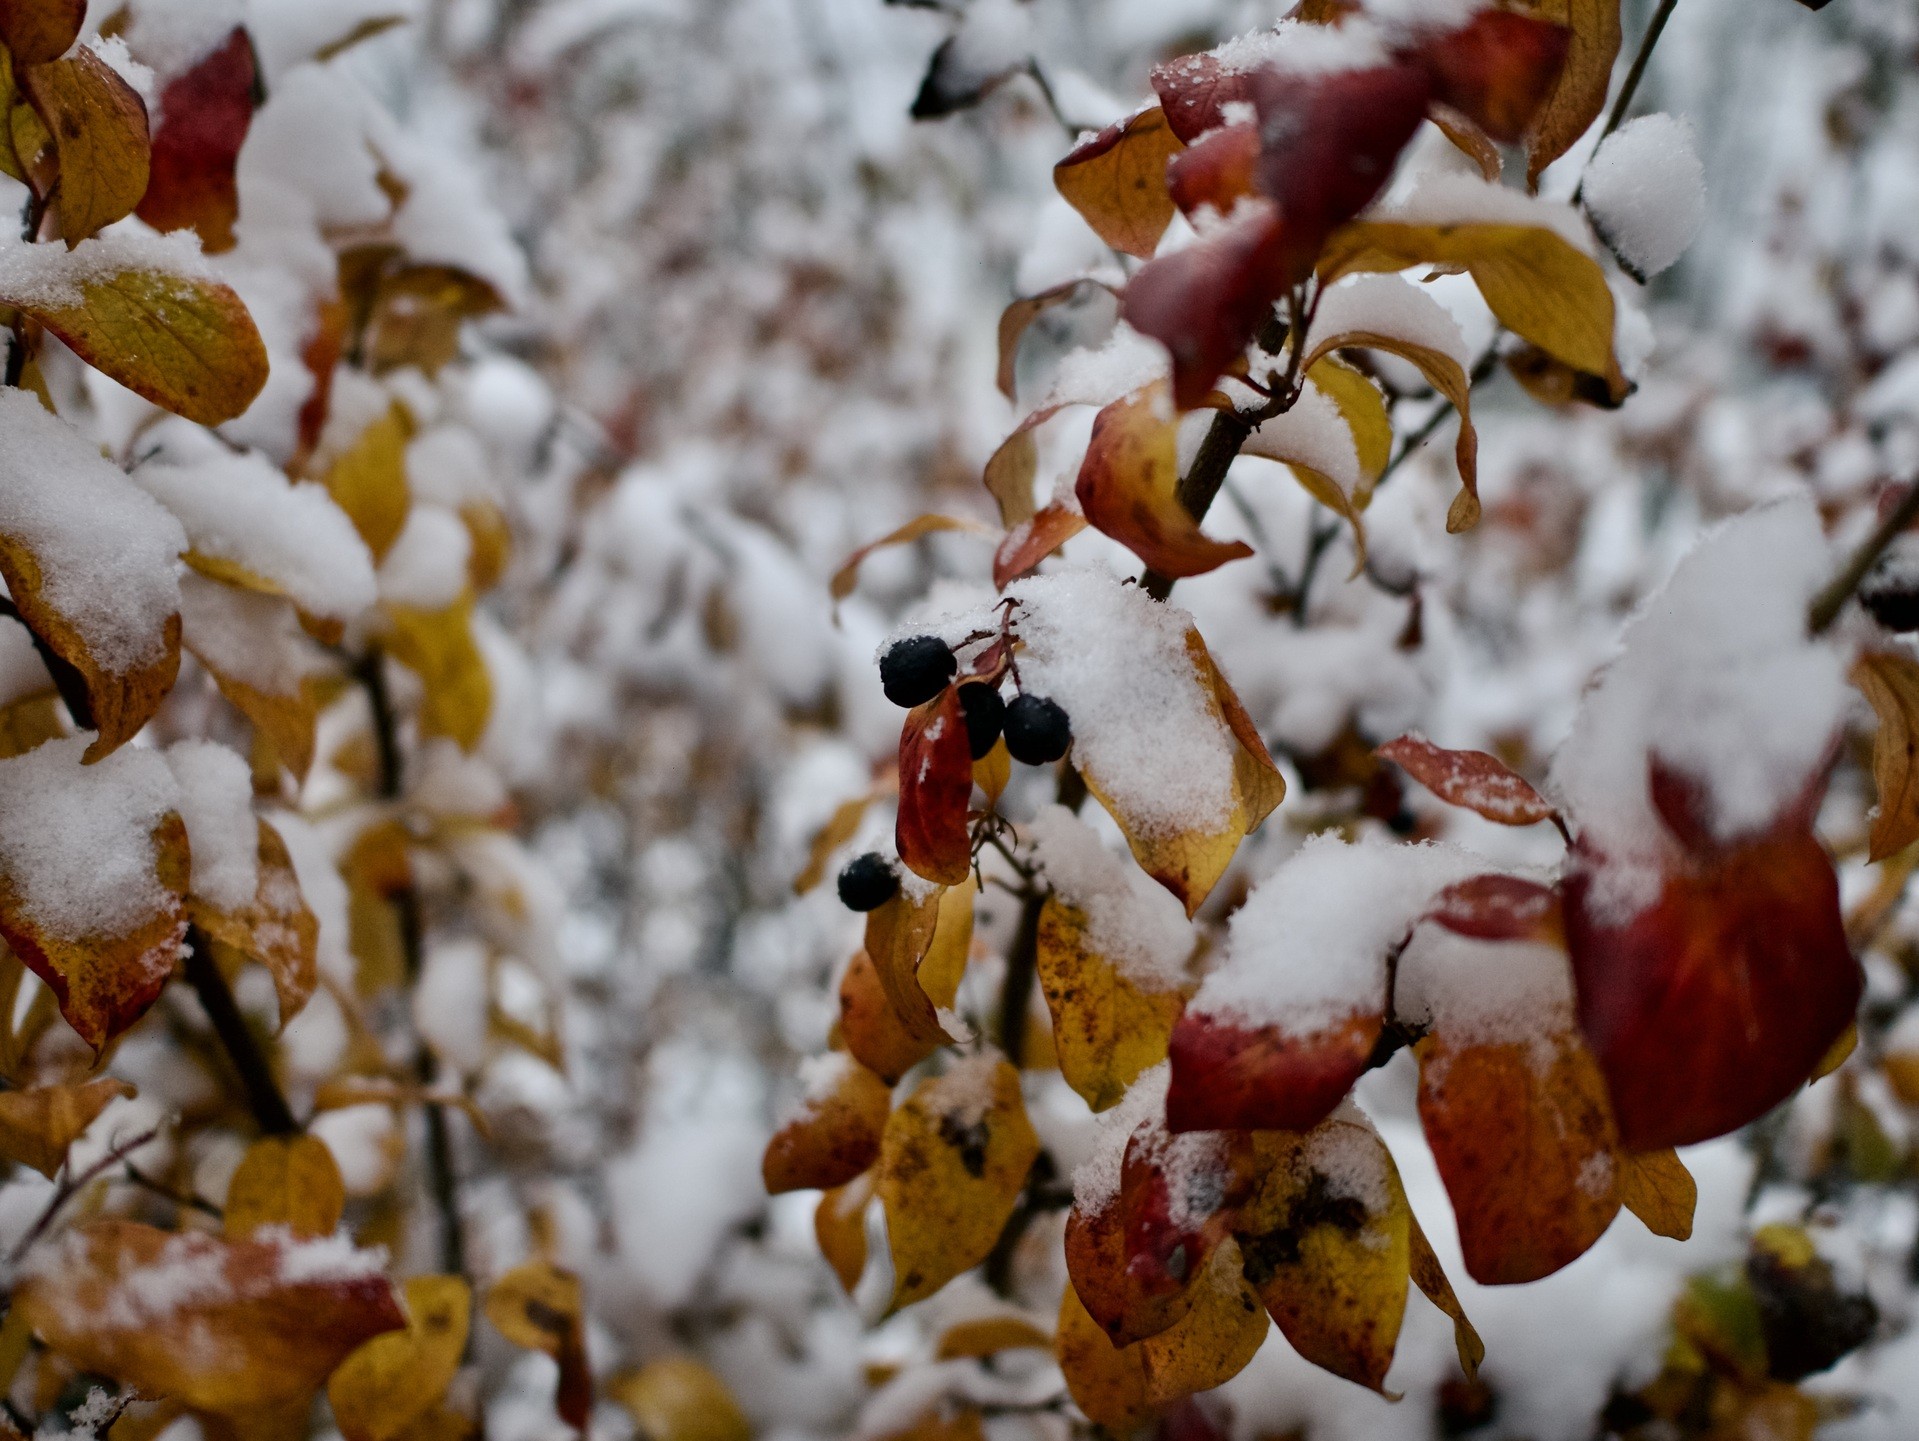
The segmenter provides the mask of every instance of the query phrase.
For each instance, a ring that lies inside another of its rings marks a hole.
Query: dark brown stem
[[[26,623],[12,599],[0,597],[0,616],[7,616],[19,621],[27,631],[34,646],[48,670],[57,690],[78,728],[84,730],[96,729],[84,676],[76,667],[55,653],[34,628]]]
[[[197,926],[188,927],[185,974],[239,1078],[251,1111],[262,1132],[268,1135],[293,1135],[301,1130],[233,996],[212,955],[210,940]]]
[[[1831,626],[1859,585],[1894,539],[1919,516],[1919,479],[1910,485],[1896,508],[1883,519],[1868,538],[1854,553],[1843,568],[1814,599],[1809,609],[1808,624],[1812,635],[1820,634]]]
[[[1618,129],[1635,97],[1654,50],[1677,4],[1677,0],[1661,0],[1661,4],[1651,19],[1600,136],[1601,143]],[[1576,204],[1580,194],[1576,190],[1574,198]]]
[[[158,1128],[150,1128],[129,1139],[115,1143],[106,1154],[76,1175],[69,1172],[57,1187],[42,1212],[7,1256],[8,1266],[17,1265],[45,1234],[64,1205],[79,1191],[159,1135]]]

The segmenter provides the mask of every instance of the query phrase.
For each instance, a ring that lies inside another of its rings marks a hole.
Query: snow
[[[1691,244],[1704,218],[1706,203],[1705,179],[1693,127],[1686,118],[1659,113],[1637,117],[1602,142],[1584,172],[1582,193],[1585,207],[1601,237],[1642,281],[1669,268]]]
[[[1470,938],[1433,923],[1420,925],[1402,954],[1396,975],[1395,1012],[1399,1020],[1430,1027],[1450,1046],[1527,1044],[1545,1061],[1552,1056],[1551,1038],[1570,1033],[1573,1027],[1573,986],[1569,960],[1561,946],[1529,941],[1492,941]]]
[[[1387,952],[1405,939],[1438,890],[1491,868],[1486,861],[1454,844],[1398,844],[1371,836],[1354,845],[1331,833],[1313,837],[1291,858],[1255,886],[1230,922],[1225,959],[1206,979],[1191,1004],[1194,1012],[1305,1033],[1336,1024],[1355,1012],[1379,1012],[1384,1005]]]
[[[1235,745],[1223,720],[1211,708],[1184,638],[1192,620],[1184,610],[1156,601],[1141,589],[1095,571],[1064,571],[1021,581],[1008,589],[1019,600],[1015,627],[1025,647],[1018,658],[1024,689],[1062,705],[1073,728],[1073,757],[1134,834],[1153,836],[1220,829],[1230,813],[1233,794]]]
[[[1294,1159],[1295,1170],[1315,1173],[1324,1179],[1329,1195],[1358,1201],[1372,1217],[1385,1213],[1392,1202],[1392,1158],[1368,1116],[1348,1097],[1322,1125],[1309,1133]]]
[[[31,554],[41,573],[41,598],[79,632],[93,661],[108,674],[123,674],[160,660],[164,653],[166,620],[179,609],[178,557],[186,548],[186,537],[173,517],[129,482],[74,427],[47,412],[30,392],[11,388],[0,394],[0,531]]]
[[[1590,250],[1590,240],[1579,214],[1568,205],[1528,196],[1524,192],[1483,180],[1475,174],[1437,172],[1421,176],[1404,199],[1383,204],[1365,218],[1384,222],[1431,226],[1484,224],[1533,227],[1551,229],[1582,252]]]
[[[267,817],[285,844],[305,902],[318,923],[317,966],[320,974],[334,982],[351,987],[357,969],[349,947],[349,900],[347,888],[324,837],[307,819],[285,811],[277,811]]]
[[[179,788],[164,758],[156,751],[125,745],[89,766],[79,761],[92,736],[86,734],[49,741],[24,755],[0,761],[0,871],[17,891],[25,915],[41,929],[67,939],[119,937],[128,934],[170,903],[169,894],[156,879],[152,830],[180,803]]]
[[[410,508],[405,525],[380,564],[378,579],[381,598],[387,602],[430,610],[442,609],[458,601],[467,590],[471,535],[461,517],[441,506],[418,502]]]
[[[1085,941],[1090,950],[1113,964],[1121,976],[1143,989],[1162,992],[1183,985],[1195,943],[1195,933],[1179,902],[1143,872],[1130,856],[1107,849],[1093,829],[1062,805],[1044,807],[1022,830],[1036,848],[1047,880],[1064,902],[1087,914]]]
[[[309,614],[346,621],[373,604],[374,581],[371,557],[350,520],[319,483],[290,483],[282,472],[257,452],[209,455],[187,464],[149,463],[132,471],[132,480],[169,510],[184,526],[191,548],[200,555],[235,563],[279,588]]]
[[[0,301],[27,309],[52,312],[84,304],[86,287],[132,271],[148,271],[185,279],[205,278],[211,274],[196,233],[186,229],[162,235],[123,225],[88,238],[69,251],[63,242],[26,243],[10,237],[0,239]]]
[[[1727,842],[1767,827],[1802,792],[1822,765],[1848,702],[1844,657],[1832,646],[1806,637],[1807,604],[1835,567],[1813,503],[1796,497],[1753,511],[1715,527],[1683,559],[1668,582],[1639,608],[1623,633],[1620,651],[1586,696],[1570,736],[1553,761],[1549,782],[1581,836],[1608,857],[1594,892],[1594,903],[1619,918],[1634,914],[1655,892],[1659,870],[1676,845],[1652,807],[1647,777],[1654,756],[1704,787],[1708,826]]]
[[[259,885],[258,826],[252,807],[253,786],[250,766],[239,754],[212,741],[192,740],[174,743],[164,755],[179,787],[179,809],[188,832],[193,893],[221,911],[234,913],[253,905]]]
[[[469,501],[497,501],[499,491],[485,447],[479,436],[465,425],[439,424],[423,429],[406,446],[405,463],[409,491],[415,498],[456,510]],[[533,400],[506,388],[513,384],[511,373],[492,367],[483,400],[503,391],[498,402],[504,413],[497,419],[498,428],[524,445],[532,444],[526,430],[530,421],[535,436],[538,428]],[[523,411],[517,416],[511,412],[516,405]]]
[[[1095,350],[1077,350],[1068,354],[1061,362],[1051,388],[1040,409],[1044,410],[1071,404],[1106,405],[1169,375],[1169,361],[1164,347],[1121,322],[1105,345]]]
[[[303,629],[294,605],[285,599],[229,586],[190,572],[180,577],[179,592],[184,646],[217,673],[274,696],[299,695],[303,681],[328,669],[325,655]]]
[[[247,23],[247,0],[136,0],[128,7],[131,18],[126,30],[126,41],[137,57],[165,80],[178,76],[224,41],[235,27]]]
[[[1125,1150],[1135,1130],[1147,1120],[1162,1119],[1170,1080],[1170,1063],[1163,1061],[1138,1075],[1118,1104],[1095,1117],[1095,1140],[1087,1157],[1071,1174],[1075,1206],[1088,1215],[1100,1213],[1116,1201],[1119,1195]]]
[[[1269,29],[1253,31],[1227,41],[1208,53],[1226,74],[1237,74],[1272,68],[1289,75],[1305,77],[1363,68],[1384,63],[1388,57],[1375,28],[1360,19],[1335,27],[1283,19]]]
[[[1305,466],[1322,474],[1350,499],[1359,494],[1363,481],[1353,431],[1335,401],[1310,380],[1303,384],[1297,401],[1289,410],[1262,423],[1242,447],[1242,454]]]
[[[1337,336],[1358,333],[1375,334],[1431,349],[1455,361],[1463,369],[1471,369],[1471,355],[1457,321],[1423,288],[1397,275],[1361,275],[1344,280],[1321,293],[1304,347],[1309,356]]]

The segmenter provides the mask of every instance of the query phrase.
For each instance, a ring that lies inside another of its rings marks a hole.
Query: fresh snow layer
[[[160,752],[126,745],[88,766],[80,759],[92,737],[84,734],[47,742],[23,755],[0,761],[0,872],[17,892],[26,915],[44,930],[66,938],[111,938],[128,934],[168,903],[168,894],[155,877],[154,827],[180,803],[179,786]]]
[[[467,588],[472,536],[459,516],[437,504],[417,503],[411,507],[405,525],[383,559],[378,574],[380,596],[385,601],[431,610],[441,609],[458,601]]]
[[[179,786],[179,809],[188,831],[193,893],[222,911],[242,911],[254,902],[258,888],[258,828],[252,807],[252,776],[247,761],[227,747],[204,740],[188,740],[171,745],[164,754]]]
[[[1431,349],[1454,360],[1463,369],[1470,368],[1470,352],[1457,322],[1449,312],[1424,289],[1396,275],[1366,275],[1345,280],[1326,290],[1321,296],[1310,327],[1306,350],[1308,355],[1335,336],[1368,332]]]
[[[1518,190],[1485,181],[1476,175],[1453,172],[1435,172],[1421,178],[1404,200],[1381,207],[1367,218],[1386,222],[1419,225],[1505,225],[1551,229],[1584,253],[1590,251],[1590,240],[1580,216],[1570,206],[1529,196]]]
[[[1105,848],[1095,831],[1064,806],[1052,805],[1042,810],[1023,830],[1034,843],[1045,875],[1060,899],[1087,915],[1085,939],[1090,950],[1112,963],[1122,976],[1145,991],[1173,990],[1184,982],[1195,941],[1194,930],[1178,900],[1143,872],[1131,857]]]
[[[373,603],[375,591],[371,557],[351,521],[319,483],[293,483],[263,456],[252,453],[212,455],[186,464],[152,463],[135,469],[130,477],[181,521],[195,553],[233,563],[274,584],[308,613],[348,622]]]
[[[1243,454],[1304,466],[1323,475],[1351,499],[1363,483],[1353,431],[1336,402],[1309,378],[1302,386],[1297,401],[1289,410],[1262,423],[1242,447]]]
[[[1729,841],[1767,827],[1805,789],[1822,763],[1848,702],[1844,658],[1837,649],[1807,637],[1806,607],[1833,567],[1817,511],[1809,499],[1795,498],[1746,513],[1713,529],[1683,558],[1666,584],[1643,603],[1623,632],[1622,649],[1586,695],[1568,739],[1553,761],[1550,783],[1582,837],[1609,858],[1594,900],[1623,920],[1655,895],[1658,872],[1674,843],[1651,803],[1647,774],[1653,756],[1702,786],[1714,835]]]
[[[115,228],[82,241],[70,252],[62,242],[31,243],[0,237],[0,301],[35,310],[56,310],[83,304],[85,287],[133,270],[154,271],[185,278],[201,278],[211,274],[194,231],[183,229],[163,235],[131,228]]]
[[[1304,1034],[1334,1023],[1355,1012],[1383,1008],[1386,953],[1405,938],[1434,895],[1448,885],[1494,868],[1486,860],[1457,846],[1435,843],[1408,845],[1369,837],[1354,845],[1329,832],[1312,838],[1275,872],[1256,885],[1230,923],[1225,960],[1205,981],[1192,1003],[1193,1011]]]
[[[1163,1061],[1138,1075],[1118,1104],[1095,1117],[1093,1145],[1085,1159],[1075,1168],[1071,1177],[1076,1207],[1089,1215],[1102,1211],[1119,1197],[1124,1155],[1128,1141],[1142,1122],[1163,1116],[1170,1079],[1170,1062]]]
[[[1399,958],[1394,995],[1396,1017],[1401,1021],[1429,1026],[1448,1045],[1535,1044],[1567,1031],[1573,1026],[1573,985],[1569,959],[1561,947],[1531,941],[1492,941],[1463,936],[1435,923],[1420,925]]]
[[[41,572],[41,597],[79,631],[95,664],[111,674],[124,674],[162,658],[166,620],[179,609],[178,558],[187,547],[186,536],[173,516],[143,493],[70,424],[49,413],[29,390],[0,390],[0,535],[31,552]]]
[[[1704,174],[1690,121],[1661,112],[1635,118],[1601,143],[1583,174],[1584,205],[1596,228],[1621,260],[1644,280],[1671,266],[1692,242],[1704,217],[1706,196]]]

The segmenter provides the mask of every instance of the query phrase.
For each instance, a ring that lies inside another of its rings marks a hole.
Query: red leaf
[[[1178,139],[1190,145],[1223,123],[1223,106],[1235,102],[1251,100],[1251,73],[1225,69],[1213,55],[1194,53],[1155,66],[1149,77],[1159,98],[1169,126]]]
[[[234,169],[253,116],[258,83],[254,50],[245,27],[236,27],[222,44],[165,86],[160,103],[161,123],[152,137],[150,180],[135,214],[160,231],[195,228],[209,253],[232,248],[239,203]]]
[[[1191,1309],[1194,1297],[1190,1287],[1169,1293],[1149,1294],[1128,1270],[1122,1212],[1117,1202],[1091,1214],[1075,1206],[1067,1216],[1063,1247],[1069,1279],[1087,1313],[1117,1345],[1126,1345],[1167,1330]]]
[[[1075,535],[1086,528],[1086,518],[1078,512],[1056,503],[1049,503],[1028,519],[1010,529],[996,550],[994,561],[994,584],[998,590],[1033,571],[1042,561]]]
[[[1167,172],[1168,185],[1174,202],[1182,212],[1191,216],[1203,206],[1210,206],[1222,216],[1230,215],[1240,200],[1255,193],[1260,152],[1259,127],[1249,122],[1216,129],[1170,160]]]
[[[1176,1132],[1203,1130],[1308,1130],[1327,1117],[1365,1070],[1381,1032],[1384,1018],[1378,1013],[1355,1012],[1343,1022],[1302,1035],[1291,1035],[1276,1026],[1252,1026],[1189,1010],[1174,1027],[1169,1046],[1171,1077],[1167,1101],[1167,1129]]]
[[[1252,1187],[1251,1156],[1246,1136],[1223,1131],[1171,1135],[1160,1117],[1151,1117],[1137,1128],[1127,1143],[1122,1162],[1120,1199],[1128,1277],[1147,1296],[1166,1296],[1179,1292],[1202,1271],[1216,1246],[1229,1233],[1237,1207],[1249,1197]]]
[[[965,880],[970,868],[970,842],[967,822],[972,783],[972,759],[956,687],[949,686],[940,696],[912,710],[902,730],[899,753],[900,796],[896,828],[896,845],[901,860],[918,875],[936,883],[952,885]]]
[[[1500,825],[1523,826],[1550,819],[1557,813],[1535,788],[1498,759],[1483,752],[1440,748],[1414,732],[1379,747],[1377,754],[1401,766],[1408,774],[1447,803],[1470,809]]]
[[[1431,78],[1434,99],[1465,114],[1493,139],[1508,144],[1522,140],[1558,81],[1571,44],[1572,32],[1562,25],[1509,11],[1487,9],[1478,13],[1468,24],[1425,43],[1407,57],[1422,66]]]
[[[1564,929],[1556,890],[1521,877],[1487,873],[1455,884],[1438,893],[1425,918],[1458,934],[1480,940],[1526,940],[1559,943]]]
[[[1822,1057],[1855,1018],[1863,977],[1846,940],[1833,865],[1812,832],[1803,808],[1795,808],[1779,825],[1753,839],[1692,853],[1665,877],[1655,901],[1627,918],[1595,902],[1594,891],[1609,859],[1584,840],[1575,846],[1564,889],[1567,937],[1577,983],[1580,1021],[1605,1073],[1624,1146],[1637,1152],[1693,1143],[1729,1132],[1764,1114],[1807,1080]],[[1676,803],[1661,810],[1685,814]]]

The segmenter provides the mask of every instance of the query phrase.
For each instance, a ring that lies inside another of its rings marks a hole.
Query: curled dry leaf
[[[1152,990],[1141,987],[1108,957],[1099,954],[1088,942],[1089,918],[1084,911],[1051,894],[1040,911],[1036,973],[1052,1017],[1055,1052],[1062,1076],[1096,1113],[1116,1104],[1139,1074],[1163,1060],[1171,1031],[1191,988]]]
[[[483,737],[492,707],[492,680],[473,632],[473,603],[470,595],[446,607],[433,610],[394,604],[384,605],[386,623],[385,644],[393,657],[418,675],[426,692],[418,715],[423,736],[450,738],[464,750],[472,752]]]
[[[1359,462],[1361,484],[1352,501],[1361,510],[1370,502],[1372,485],[1390,462],[1394,436],[1385,398],[1377,384],[1361,370],[1330,353],[1315,361],[1307,371],[1307,379],[1314,387],[1333,400],[1352,433],[1356,455]]]
[[[559,1366],[555,1403],[559,1417],[577,1430],[584,1430],[593,1400],[593,1387],[584,1344],[582,1298],[579,1278],[572,1273],[540,1260],[514,1267],[495,1282],[485,1297],[483,1312],[496,1329],[511,1343],[548,1354]]]
[[[934,1021],[936,1033],[911,1031],[898,1016],[882,982],[877,968],[865,949],[855,954],[842,977],[839,992],[839,1035],[852,1057],[891,1085],[943,1043],[945,1036]]]
[[[108,1376],[151,1396],[178,1399],[196,1410],[228,1415],[307,1400],[341,1361],[372,1336],[402,1328],[406,1321],[378,1254],[330,1242],[298,1241],[289,1232],[270,1230],[237,1242],[200,1232],[170,1233],[135,1222],[110,1218],[83,1223],[32,1253],[14,1301],[46,1344],[81,1368]]]
[[[1252,556],[1252,548],[1242,541],[1220,542],[1207,537],[1178,495],[1177,419],[1172,412],[1164,382],[1156,384],[1105,407],[1097,416],[1076,483],[1076,494],[1087,522],[1128,547],[1155,572],[1177,579],[1208,572],[1229,561]]]
[[[1230,735],[1234,750],[1232,788],[1223,820],[1215,829],[1178,832],[1154,831],[1140,824],[1112,801],[1106,781],[1093,766],[1082,763],[1081,772],[1089,788],[1118,823],[1141,867],[1180,899],[1190,917],[1201,905],[1231,861],[1240,842],[1266,818],[1285,796],[1285,782],[1247,713],[1209,653],[1197,629],[1187,629],[1185,640],[1193,678],[1205,704]]]
[[[1149,107],[1110,126],[1079,145],[1054,167],[1055,187],[1107,244],[1141,259],[1151,258],[1175,211],[1167,180],[1167,162],[1184,147],[1159,107]]]
[[[1449,804],[1471,809],[1486,819],[1506,826],[1523,826],[1554,818],[1557,812],[1532,785],[1498,759],[1484,752],[1441,748],[1414,731],[1378,747],[1378,755],[1397,764],[1422,785]]]
[[[1438,1258],[1417,1219],[1414,1215],[1410,1220],[1410,1260],[1411,1278],[1425,1296],[1453,1322],[1456,1352],[1463,1372],[1469,1381],[1475,1380],[1486,1353],[1485,1345],[1467,1316]]]
[[[1236,1227],[1247,1278],[1290,1343],[1307,1361],[1378,1392],[1390,1367],[1406,1303],[1411,1264],[1411,1216],[1393,1160],[1371,1125],[1355,1112],[1331,1118],[1303,1136],[1278,1134],[1259,1139],[1270,1160],[1257,1196],[1242,1209]]]
[[[135,1096],[135,1086],[118,1079],[104,1078],[82,1083],[0,1091],[0,1154],[52,1178],[66,1159],[68,1148],[115,1098]]]
[[[690,1356],[671,1356],[650,1362],[639,1370],[616,1378],[607,1385],[608,1396],[634,1417],[639,1435],[651,1441],[751,1441],[752,1427],[722,1381],[712,1371]]]
[[[265,967],[274,980],[281,1029],[302,1010],[317,984],[318,922],[304,900],[285,842],[269,822],[257,820],[258,881],[254,901],[244,909],[224,912],[197,894],[189,896],[189,917],[218,943],[228,946]]]
[[[894,896],[868,914],[865,929],[865,954],[870,957],[884,995],[903,1031],[917,1041],[943,1042],[949,1039],[937,1019],[936,1005],[920,979],[920,969],[932,950],[941,919],[944,891],[937,889],[914,894],[903,886]]]
[[[891,1090],[887,1083],[850,1057],[834,1057],[836,1073],[827,1089],[808,1097],[801,1112],[779,1129],[768,1143],[761,1167],[768,1194],[811,1188],[826,1190],[844,1185],[868,1169],[879,1154],[880,1142],[890,1109]]]
[[[1010,402],[1016,399],[1016,374],[1019,346],[1028,329],[1045,311],[1076,301],[1087,288],[1094,287],[1110,292],[1110,288],[1105,282],[1088,277],[1079,277],[1048,288],[1034,295],[1015,299],[1003,311],[997,327],[998,361],[996,379],[997,387]]]
[[[327,1395],[335,1420],[345,1441],[396,1441],[441,1400],[459,1370],[470,1327],[471,1295],[467,1282],[458,1276],[422,1275],[405,1282],[406,1329],[377,1336],[349,1355],[328,1380]]]
[[[919,876],[940,885],[956,885],[967,879],[972,861],[967,811],[972,789],[972,758],[957,687],[949,686],[935,699],[912,709],[902,729],[898,766],[900,793],[896,825],[896,847],[901,861]]]
[[[1620,1203],[1656,1234],[1683,1242],[1691,1237],[1698,1192],[1696,1182],[1673,1149],[1649,1152],[1621,1152],[1617,1157]]]
[[[1869,700],[1878,719],[1873,745],[1873,770],[1878,800],[1869,836],[1869,859],[1877,863],[1919,839],[1919,720],[1919,664],[1902,652],[1868,652],[1861,655],[1851,671],[1852,682]]]
[[[86,0],[0,0],[0,42],[4,42],[14,65],[33,66],[53,61],[67,52],[77,38],[85,17]]]
[[[1017,1072],[996,1053],[988,1052],[958,1062],[943,1075],[922,1081],[886,1123],[875,1187],[885,1209],[895,1280],[892,1310],[930,1296],[957,1275],[985,1259],[1005,1226],[1040,1147],[1025,1112]]]
[[[1604,107],[1622,38],[1620,0],[1520,0],[1524,10],[1536,17],[1568,27],[1571,35],[1566,57],[1551,94],[1534,120],[1528,140],[1528,184],[1534,188],[1546,167],[1567,151],[1585,133]]]
[[[223,1212],[223,1230],[230,1240],[243,1240],[267,1226],[284,1227],[298,1238],[329,1236],[338,1227],[346,1196],[340,1171],[327,1144],[310,1135],[264,1137],[250,1146],[230,1182]]]
[[[236,165],[252,119],[259,84],[256,59],[247,29],[236,26],[224,40],[184,72],[168,81],[159,99],[160,124],[151,141],[151,177],[136,210],[141,219],[161,232],[190,227],[198,233],[208,254],[232,249],[238,210]]]
[[[917,517],[884,536],[857,549],[843,562],[830,581],[830,592],[836,603],[851,594],[856,585],[860,565],[869,554],[878,549],[910,543],[930,534],[941,532],[960,532],[991,536],[992,530],[977,521],[934,514],[928,514]]]
[[[133,212],[147,188],[149,176],[148,120],[144,102],[126,81],[91,49],[82,47],[67,58],[22,67],[16,78],[21,90],[41,118],[53,140],[59,162],[57,194],[61,231],[69,249]]]
[[[869,1171],[848,1184],[824,1193],[815,1211],[814,1228],[817,1243],[845,1292],[851,1296],[865,1267],[867,1255],[865,1216],[874,1191],[873,1173]]]
[[[1087,517],[1078,510],[1055,502],[1043,507],[1025,519],[1014,524],[996,549],[993,572],[995,588],[1002,590],[1013,581],[1031,573],[1046,558],[1087,527]]]

